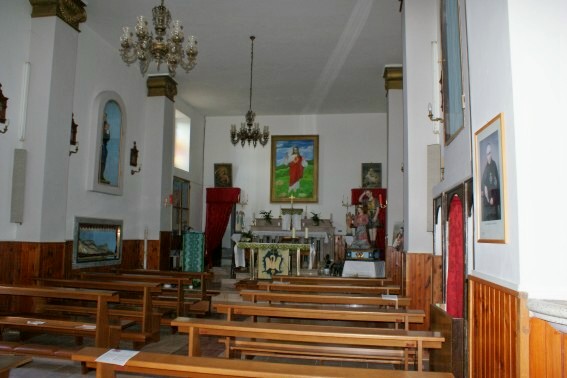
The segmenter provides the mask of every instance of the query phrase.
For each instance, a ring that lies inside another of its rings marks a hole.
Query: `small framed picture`
[[[475,175],[474,179],[476,190],[476,196],[479,200],[475,202],[477,226],[477,234],[478,242],[485,243],[506,243],[507,230],[506,223],[505,153],[504,148],[504,137],[503,116],[501,112],[475,133]]]
[[[214,163],[214,187],[232,187],[232,164],[228,163]]]
[[[362,188],[382,188],[382,163],[362,163]]]

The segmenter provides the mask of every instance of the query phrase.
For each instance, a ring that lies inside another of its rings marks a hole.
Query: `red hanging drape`
[[[464,310],[464,258],[463,211],[462,202],[458,196],[454,195],[451,201],[449,212],[449,234],[448,257],[447,290],[447,312],[454,317],[462,318]]]
[[[208,268],[212,267],[213,263],[212,257],[214,251],[221,245],[223,236],[224,235],[233,206],[239,201],[240,188],[206,188],[206,200],[207,206],[206,215],[205,238],[205,257]]]
[[[369,190],[372,192],[374,198],[378,199],[381,205],[385,205],[387,200],[387,189],[379,188],[352,188],[351,191],[351,201],[352,205],[358,205],[360,196],[364,191]],[[376,236],[376,243],[375,247],[385,252],[386,242],[385,238],[386,232],[386,214],[387,208],[380,210],[378,217],[380,225],[377,229]]]

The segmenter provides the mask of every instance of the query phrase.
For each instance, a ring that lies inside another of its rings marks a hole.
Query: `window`
[[[173,181],[172,219],[172,230],[174,235],[180,235],[182,231],[187,230],[189,226],[190,194],[190,182],[184,179],[174,176]]]
[[[191,122],[189,117],[176,109],[175,120],[175,134],[174,157],[174,167],[184,171],[189,172],[190,162],[190,126]]]
[[[442,5],[442,31],[443,77],[443,96],[445,139],[445,144],[449,144],[464,126],[462,99],[463,90],[462,85],[461,44],[460,35],[459,12],[459,7],[458,0],[443,0]]]

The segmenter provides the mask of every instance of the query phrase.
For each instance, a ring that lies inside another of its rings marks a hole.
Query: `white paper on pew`
[[[399,298],[397,297],[399,296],[395,295],[382,294],[382,299],[391,300],[396,300]]]
[[[100,362],[113,364],[123,366],[128,362],[128,360],[135,356],[140,351],[126,350],[116,349],[112,349],[99,356],[96,360],[96,362]]]

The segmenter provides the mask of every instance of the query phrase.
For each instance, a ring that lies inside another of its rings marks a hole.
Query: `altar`
[[[317,223],[311,219],[305,218],[301,219],[298,228],[291,229],[287,229],[286,224],[282,225],[283,219],[279,218],[271,219],[271,223],[262,218],[256,218],[254,224],[250,228],[251,233],[258,241],[268,243],[277,243],[292,238],[296,238],[303,243],[315,247],[315,256],[312,268],[317,268],[321,267],[325,260],[327,254],[331,260],[334,260],[335,246],[335,229],[330,219],[320,219]]]
[[[309,244],[301,243],[269,243],[247,242],[238,242],[235,247],[242,251],[246,249],[250,249],[250,260],[249,264],[250,274],[250,279],[271,279],[273,275],[291,275],[293,266],[291,259],[292,254],[295,254],[295,273],[297,276],[301,275],[301,255],[306,252],[310,257],[310,259],[314,257],[314,250]]]

